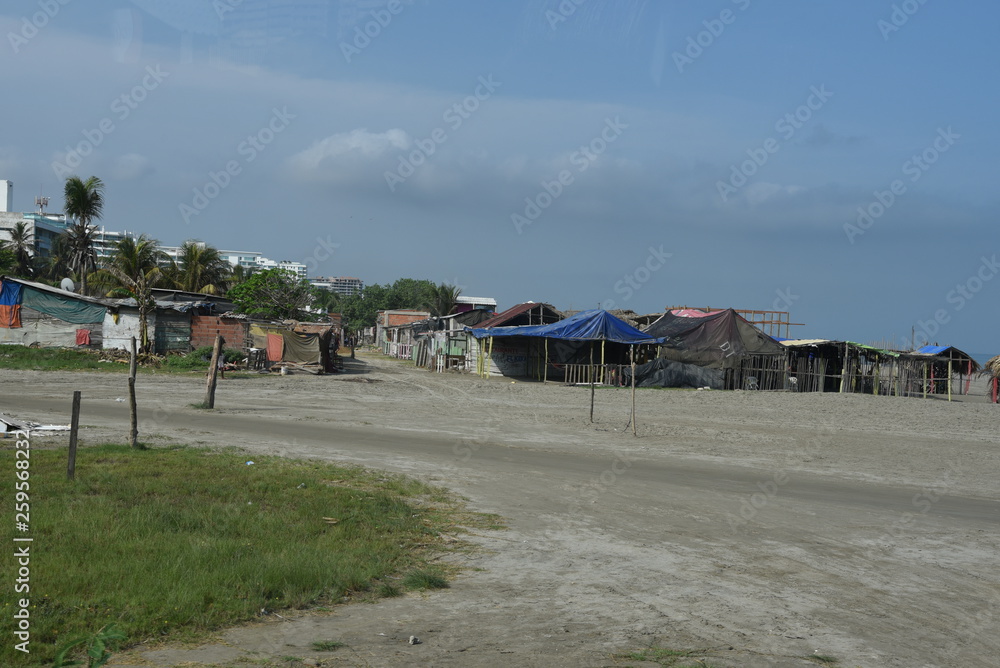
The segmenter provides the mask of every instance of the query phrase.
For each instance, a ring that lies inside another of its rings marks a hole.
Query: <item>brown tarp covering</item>
[[[271,362],[278,362],[282,360],[284,349],[284,342],[283,337],[279,334],[269,333],[265,335],[266,339],[265,345],[267,352],[267,359]]]
[[[303,363],[321,363],[320,348],[320,336],[316,334],[304,334],[291,331],[285,331],[281,333],[284,344],[284,353],[282,359],[284,361]]]

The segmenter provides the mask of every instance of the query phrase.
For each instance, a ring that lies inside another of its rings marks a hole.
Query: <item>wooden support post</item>
[[[205,401],[204,402],[206,408],[213,409],[214,407],[219,357],[222,353],[224,342],[222,335],[217,335],[214,345],[208,376]]]
[[[80,411],[81,395],[81,391],[74,391],[73,395],[71,425],[70,431],[68,464],[67,473],[68,480],[73,481],[75,478],[75,470]]]
[[[952,385],[953,363],[951,357],[949,357],[948,364],[948,369],[947,386],[947,390],[948,402],[952,401]]]
[[[137,425],[137,408],[135,388],[137,365],[136,340],[134,336],[131,338],[130,367],[128,382],[129,392],[130,422],[130,428],[129,437],[130,447],[137,448],[138,444],[137,438],[138,434]]]
[[[590,422],[593,423],[595,384],[595,376],[593,350],[593,343],[591,340],[590,351],[590,365],[589,372],[591,384],[590,409]]]
[[[928,365],[931,363],[925,362],[923,365],[924,378],[923,387],[923,398],[926,399],[928,390]]]
[[[544,339],[545,343],[545,353],[544,357],[543,378],[543,383],[547,382],[548,353],[548,339],[547,337]]]
[[[631,419],[633,430],[633,435],[637,437],[636,416],[635,405],[636,389],[635,370],[636,372],[635,357],[634,353],[635,351],[634,343],[630,348],[631,373],[632,394]]]
[[[998,403],[998,389],[1000,389],[1000,377],[994,377],[992,384],[992,397],[993,403]]]

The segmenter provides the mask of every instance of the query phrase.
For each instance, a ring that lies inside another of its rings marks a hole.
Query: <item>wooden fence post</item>
[[[81,391],[74,391],[72,406],[72,413],[70,434],[69,447],[69,455],[67,473],[68,480],[73,481],[75,478],[75,469],[79,421],[81,398]]]
[[[130,419],[130,447],[137,448],[138,444],[137,438],[138,434],[137,425],[137,409],[135,389],[137,366],[136,337],[131,337],[130,369],[128,381],[129,393]]]
[[[222,335],[217,335],[214,345],[213,352],[208,373],[208,377],[205,401],[204,402],[206,408],[213,409],[214,406],[219,357],[222,353],[224,341]]]

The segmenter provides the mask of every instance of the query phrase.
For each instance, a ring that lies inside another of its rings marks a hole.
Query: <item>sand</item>
[[[470,555],[449,557],[466,568],[447,590],[337,608],[333,612],[268,615],[258,623],[220,633],[218,640],[199,647],[143,647],[115,658],[116,665],[239,665],[240,660],[294,657],[342,666],[575,666],[644,665],[619,656],[641,648],[708,649],[706,664],[717,666],[815,666],[806,656],[833,656],[844,666],[902,666],[995,665],[1000,652],[1000,454],[1000,407],[985,403],[829,394],[644,390],[637,393],[638,436],[628,428],[630,397],[628,390],[597,389],[595,423],[589,423],[589,388],[420,371],[397,361],[368,356],[350,364],[345,375],[297,375],[220,381],[215,412],[190,408],[204,397],[203,376],[141,375],[138,382],[141,438],[147,442],[242,446],[252,452],[347,461],[414,476],[465,496],[471,509],[504,515],[510,528],[468,536],[479,548]],[[4,370],[0,376],[0,411],[39,422],[67,423],[72,390],[83,390],[82,444],[125,440],[128,418],[124,375]],[[348,646],[331,653],[315,652],[312,642],[337,639]]]

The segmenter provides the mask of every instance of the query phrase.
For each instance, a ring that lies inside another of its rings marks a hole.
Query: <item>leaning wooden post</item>
[[[591,383],[590,410],[590,422],[593,423],[594,404],[595,392],[595,375],[593,349],[593,341],[591,341],[590,350],[590,366],[589,370]]]
[[[73,481],[75,477],[75,469],[80,408],[81,400],[81,391],[74,391],[72,406],[72,413],[70,434],[69,447],[69,453],[67,473],[68,480]]]
[[[217,335],[214,345],[208,376],[206,395],[204,403],[206,408],[210,409],[214,408],[215,395],[219,357],[221,356],[224,340],[221,335]]]
[[[949,356],[948,365],[947,389],[948,401],[952,401],[952,385],[953,363],[951,356]]]
[[[130,368],[128,381],[129,393],[130,419],[130,447],[134,448],[138,447],[137,437],[138,433],[137,426],[137,410],[135,388],[137,365],[136,338],[132,336],[131,341]]]
[[[637,436],[636,425],[635,399],[636,395],[636,387],[635,374],[636,370],[634,353],[635,351],[635,345],[633,344],[630,349],[631,367],[632,398],[631,419],[634,436]]]

